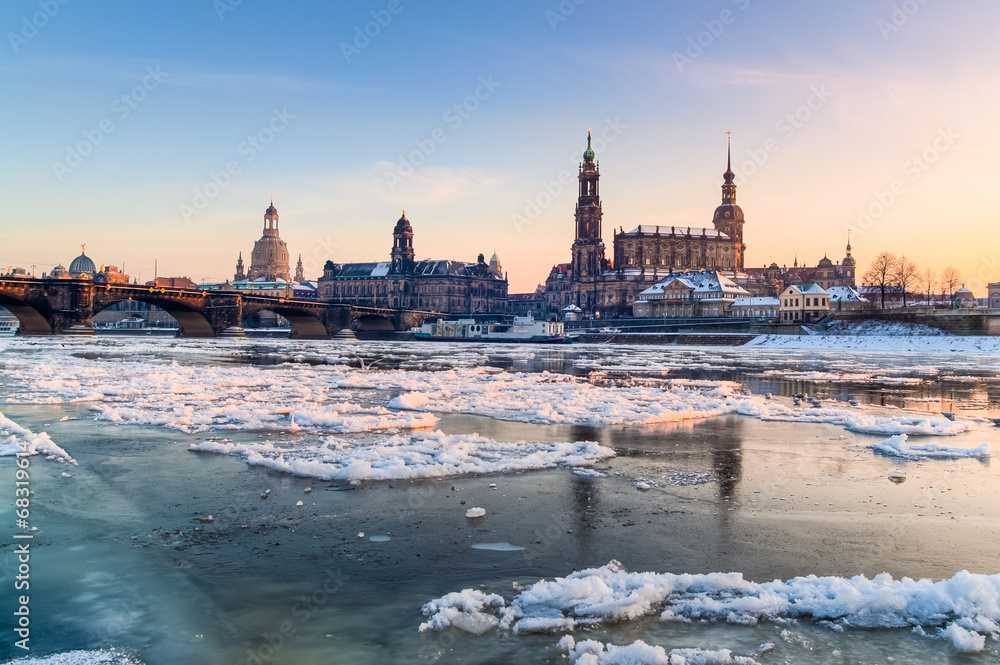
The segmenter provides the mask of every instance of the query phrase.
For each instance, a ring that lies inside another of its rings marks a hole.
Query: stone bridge
[[[84,279],[33,279],[13,278],[0,281],[0,305],[19,319],[21,335],[94,334],[93,319],[95,314],[116,303],[128,300],[144,302],[163,309],[179,322],[181,337],[241,336],[244,318],[254,312],[271,311],[290,321],[293,339],[327,339],[343,329],[366,330],[405,330],[440,315],[430,312],[357,306],[309,300],[248,295],[233,291],[210,291],[164,288],[122,284],[107,284]]]

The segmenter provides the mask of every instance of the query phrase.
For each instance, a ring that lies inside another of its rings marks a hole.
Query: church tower
[[[595,160],[596,156],[591,146],[591,135],[588,130],[588,146],[583,156],[583,162],[580,166],[579,177],[579,195],[575,213],[576,235],[572,248],[573,261],[572,266],[573,274],[578,282],[595,282],[603,272],[605,260],[605,248],[601,233],[602,209],[599,194],[599,165]]]
[[[234,281],[242,281],[246,279],[246,276],[243,259],[242,258],[242,252],[240,252],[238,260],[236,266],[236,271],[234,277]]]
[[[413,247],[413,232],[404,210],[401,218],[397,221],[393,233],[394,242],[391,254],[392,273],[407,273],[412,271],[415,255]]]
[[[301,283],[305,281],[304,274],[304,269],[302,261],[301,254],[299,254],[294,276],[294,281]]]
[[[744,272],[744,255],[746,247],[743,241],[744,212],[736,203],[736,186],[734,182],[735,174],[731,168],[731,137],[730,139],[727,162],[727,170],[724,174],[724,183],[722,187],[722,203],[714,213],[713,224],[716,230],[729,236],[732,241],[733,255],[731,264],[727,271]]]
[[[846,255],[842,263],[844,284],[853,288],[856,287],[856,261],[852,255],[852,249],[850,241],[850,233],[848,230],[848,240],[846,248]]]
[[[262,278],[266,281],[280,281],[289,282],[290,276],[289,255],[286,244],[279,236],[278,225],[279,215],[272,202],[265,212],[263,234],[261,238],[257,241],[251,254],[251,264],[247,279],[251,281]]]

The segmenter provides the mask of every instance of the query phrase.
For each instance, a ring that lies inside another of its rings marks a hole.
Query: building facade
[[[718,271],[693,271],[671,275],[641,292],[640,297],[633,305],[634,315],[641,317],[723,317],[728,315],[730,306],[736,299],[747,297],[751,294]]]
[[[579,190],[575,213],[575,238],[571,248],[571,262],[553,266],[545,285],[546,317],[556,319],[567,306],[580,307],[583,317],[627,315],[632,313],[632,303],[640,299],[640,293],[671,274],[688,270],[724,272],[732,277],[743,271],[745,247],[743,240],[744,213],[736,203],[736,187],[730,159],[722,187],[722,204],[716,209],[711,228],[641,225],[627,232],[621,227],[614,233],[612,261],[606,258],[602,233],[603,213],[600,195],[600,169],[588,135],[588,145],[579,168]]]
[[[992,283],[988,285],[988,291],[989,307],[995,309],[1000,309],[1000,282],[996,283]]]
[[[845,258],[841,261],[834,262],[826,256],[819,260],[815,266],[800,266],[796,258],[792,267],[782,266],[772,262],[770,266],[762,268],[750,268],[746,270],[746,288],[756,295],[766,295],[775,296],[789,286],[801,283],[815,283],[825,289],[836,286],[846,287],[856,289],[856,260],[852,255],[852,246],[848,237]]]
[[[831,311],[859,311],[868,308],[870,304],[868,300],[852,287],[835,285],[825,289],[829,295]]]
[[[413,245],[413,230],[404,212],[393,229],[393,243],[388,261],[379,262],[338,264],[331,261],[326,262],[323,275],[318,281],[318,297],[325,301],[364,306],[422,310],[436,313],[460,315],[481,314],[505,314],[508,309],[507,281],[500,271],[498,258],[494,255],[496,267],[486,263],[484,255],[480,254],[476,262],[440,260],[416,260]]]
[[[779,297],[759,296],[755,297],[741,297],[734,300],[729,309],[730,316],[738,318],[747,318],[771,321],[780,319],[780,305],[781,301]]]
[[[788,286],[780,295],[780,319],[782,323],[815,323],[830,314],[830,295],[816,283],[804,283]]]

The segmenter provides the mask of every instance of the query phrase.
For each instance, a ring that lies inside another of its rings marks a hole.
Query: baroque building
[[[735,173],[731,170],[731,150],[722,188],[722,204],[715,210],[712,228],[641,225],[627,232],[620,226],[613,236],[613,260],[606,259],[602,230],[603,213],[599,190],[600,171],[588,132],[588,145],[579,168],[579,191],[575,214],[575,237],[571,250],[571,263],[554,265],[545,284],[546,315],[552,319],[567,307],[579,307],[584,316],[614,316],[628,313],[641,292],[673,273],[691,270],[724,272],[730,278],[742,277],[746,247],[743,241],[744,212],[736,203]]]
[[[480,253],[476,262],[441,260],[416,260],[413,244],[413,230],[404,212],[393,228],[393,242],[388,261],[338,264],[330,260],[325,263],[323,275],[318,281],[318,297],[325,301],[363,306],[422,310],[444,314],[504,314],[507,310],[507,282],[495,253],[490,264],[486,264],[484,255]]]
[[[848,236],[845,258],[841,261],[835,262],[825,256],[814,266],[799,265],[796,257],[792,267],[779,266],[775,262],[764,268],[751,268],[746,270],[747,276],[746,288],[756,295],[776,295],[789,286],[796,284],[815,283],[825,290],[834,287],[847,287],[853,289],[857,288],[856,277],[857,264],[852,254],[852,247]]]
[[[263,280],[270,282],[282,281],[287,282],[291,281],[290,274],[289,254],[286,243],[280,239],[278,226],[279,216],[272,199],[270,206],[265,210],[263,232],[262,236],[255,244],[251,254],[250,268],[246,272],[241,252],[238,259],[234,276],[235,282]]]

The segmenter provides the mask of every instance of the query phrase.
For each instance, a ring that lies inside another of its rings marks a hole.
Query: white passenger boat
[[[558,322],[535,321],[530,315],[526,317],[514,317],[513,321],[497,322],[483,322],[472,319],[446,320],[440,319],[436,322],[426,323],[415,334],[415,339],[426,341],[465,341],[523,343],[540,343],[559,344],[567,342],[563,324]]]
[[[15,335],[19,328],[19,321],[14,315],[5,310],[0,310],[0,336]]]

